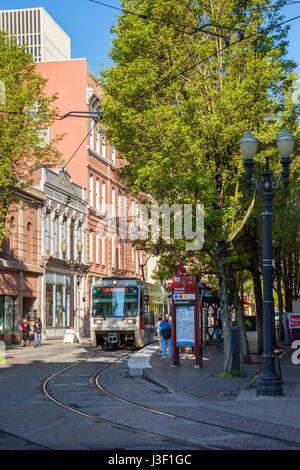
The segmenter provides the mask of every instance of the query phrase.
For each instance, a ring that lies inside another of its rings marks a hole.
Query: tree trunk
[[[290,264],[287,260],[285,256],[283,254],[283,282],[284,286],[285,306],[285,311],[289,313],[293,312],[292,311],[292,308],[293,290],[291,286],[291,282],[292,272],[290,272]]]
[[[235,308],[237,319],[237,325],[239,328],[240,339],[241,353],[242,362],[247,363],[251,363],[250,353],[248,340],[246,332],[244,312],[243,301],[243,287],[241,287],[241,297],[239,296],[239,292],[236,280],[232,268],[231,263],[228,267],[230,280],[231,280],[231,290],[234,301]]]
[[[279,341],[284,341],[283,315],[283,306],[282,285],[282,280],[281,263],[280,265],[281,257],[281,252],[280,248],[275,248],[274,252],[275,260],[275,268],[276,286],[276,290],[278,298],[279,324]]]
[[[218,262],[218,272],[220,287],[220,311],[222,323],[223,330],[224,344],[224,373],[231,374],[232,372],[232,350],[231,327],[231,317],[229,309],[229,304],[227,282],[226,270],[225,265],[225,259],[224,248],[220,254]]]

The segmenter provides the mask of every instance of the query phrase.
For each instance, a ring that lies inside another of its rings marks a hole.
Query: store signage
[[[196,299],[195,290],[195,280],[194,276],[184,276],[180,277],[174,276],[173,279],[173,300],[174,304],[189,304],[194,303]]]
[[[300,314],[290,314],[289,317],[289,327],[292,328],[300,328]]]
[[[176,346],[192,346],[195,344],[194,339],[195,334],[194,329],[194,306],[176,306]]]
[[[36,318],[37,314],[36,310],[30,310],[32,311],[28,311],[27,315],[27,319],[29,322],[36,321]]]
[[[75,329],[67,329],[65,332],[64,339],[64,343],[73,343],[74,341],[75,333]]]

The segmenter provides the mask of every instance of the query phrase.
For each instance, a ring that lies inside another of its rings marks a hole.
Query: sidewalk
[[[218,376],[223,370],[224,353],[222,349],[218,351],[213,345],[205,347],[203,355],[203,368],[194,369],[194,356],[181,353],[180,367],[171,367],[171,360],[161,360],[161,354],[157,352],[158,344],[143,349],[143,375],[147,378],[167,389],[171,392],[184,393],[198,398],[200,404],[212,409],[226,412],[249,418],[254,418],[264,421],[300,428],[300,365],[294,365],[291,360],[292,350],[288,350],[281,360],[283,383],[283,396],[277,397],[256,396],[256,377],[263,367],[263,360],[258,354],[251,354],[252,364],[241,364],[241,378],[223,378]],[[255,350],[255,338],[251,337],[250,342],[250,352]],[[138,367],[138,352],[134,360],[135,367]],[[146,359],[148,353],[148,362]]]

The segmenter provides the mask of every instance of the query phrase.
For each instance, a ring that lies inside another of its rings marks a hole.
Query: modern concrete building
[[[48,13],[41,7],[37,8],[33,8],[10,10],[0,10],[0,30],[6,31],[10,35],[16,37],[18,45],[28,44],[28,50],[32,55],[35,62],[41,62],[55,60],[66,60],[71,58],[71,43],[70,38],[60,27]]]

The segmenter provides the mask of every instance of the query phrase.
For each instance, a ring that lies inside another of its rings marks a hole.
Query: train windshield
[[[115,286],[113,287],[101,287],[93,288],[93,299],[92,314],[93,316],[116,317],[135,317],[138,313],[138,287],[121,287]]]

